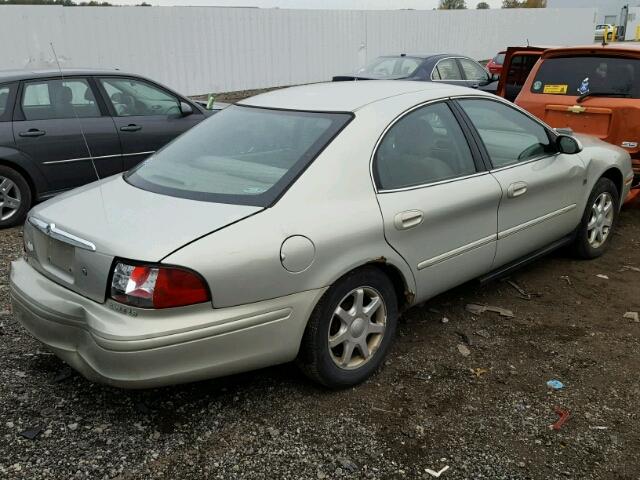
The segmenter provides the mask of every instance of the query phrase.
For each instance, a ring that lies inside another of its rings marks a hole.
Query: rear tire
[[[361,383],[374,373],[384,359],[395,333],[398,315],[398,301],[392,282],[384,273],[373,267],[366,267],[348,274],[335,283],[324,295],[312,313],[304,334],[297,363],[303,372],[311,379],[329,388],[336,389],[345,388]]]
[[[21,224],[24,222],[27,213],[31,207],[32,197],[30,188],[26,180],[19,172],[8,166],[0,165],[0,228],[6,228]]]
[[[596,183],[588,200],[573,246],[573,251],[578,258],[591,259],[601,256],[609,247],[618,216],[620,202],[619,193],[615,185],[610,179],[602,177]]]

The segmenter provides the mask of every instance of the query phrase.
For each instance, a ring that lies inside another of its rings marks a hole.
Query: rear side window
[[[488,75],[485,69],[481,65],[474,61],[469,59],[461,58],[459,60],[463,70],[466,80],[472,80],[483,81],[488,79]]]
[[[408,114],[397,122],[385,135],[377,150],[374,163],[377,184],[380,189],[387,190],[426,184],[472,174],[476,172],[475,166],[471,152],[460,126],[447,105],[442,102],[420,108]]]
[[[567,57],[551,58],[544,60],[539,69],[531,86],[531,92],[535,94],[549,94],[575,96],[594,94],[600,96],[640,98],[640,60],[627,58],[596,56],[578,56],[574,57]]]
[[[6,121],[8,116],[9,98],[11,91],[9,86],[0,86],[0,121]]]
[[[459,100],[460,104],[477,130],[488,152],[494,167],[499,168],[555,152],[545,128],[521,112],[502,103],[489,100]]]
[[[500,53],[496,55],[493,60],[495,64],[500,65],[502,65],[504,62],[505,57],[505,53]]]
[[[45,81],[31,82],[25,84],[22,99],[22,109],[26,120],[37,120],[60,119],[80,117],[99,117],[101,114],[92,90],[86,79],[58,79]]]

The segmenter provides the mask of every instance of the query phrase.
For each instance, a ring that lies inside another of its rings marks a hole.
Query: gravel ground
[[[639,354],[640,324],[622,317],[626,311],[640,311],[640,271],[625,266],[640,268],[640,209],[624,210],[611,250],[603,258],[591,262],[575,261],[559,253],[530,265],[510,279],[531,298],[506,281],[464,285],[406,313],[388,361],[372,379],[356,388],[338,392],[323,391],[304,378],[291,364],[222,379],[147,391],[123,391],[91,383],[74,373],[27,335],[9,313],[7,278],[9,261],[21,255],[21,229],[0,232],[0,247],[3,256],[0,291],[0,478],[236,479],[433,478],[425,469],[437,472],[449,465],[440,479],[640,479]],[[513,319],[489,311],[475,316],[464,309],[471,302],[512,309]],[[570,411],[570,418],[558,431],[549,428],[558,418],[556,406]],[[561,380],[566,386],[554,392],[545,383],[551,379]]]

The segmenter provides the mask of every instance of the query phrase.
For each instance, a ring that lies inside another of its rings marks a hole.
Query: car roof
[[[560,47],[550,48],[544,52],[544,56],[554,56],[558,54],[573,53],[577,53],[581,54],[586,53],[595,53],[595,54],[607,52],[616,53],[629,53],[633,55],[640,55],[640,45],[636,44],[619,43],[603,45],[597,44],[566,47]]]
[[[359,81],[331,82],[312,84],[275,90],[242,100],[237,104],[276,109],[331,112],[353,112],[369,104],[399,95],[423,92],[425,101],[463,94],[491,95],[480,91],[464,87],[435,82],[402,81],[394,80],[365,80]]]
[[[0,82],[16,81],[29,79],[54,77],[60,75],[60,69],[41,69],[35,70],[25,69],[23,70],[0,70]],[[109,74],[126,75],[133,75],[114,69],[62,69],[62,74],[65,76],[90,75],[105,75]]]

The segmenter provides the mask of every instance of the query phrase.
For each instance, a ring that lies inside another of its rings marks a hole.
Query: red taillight
[[[160,309],[190,305],[210,301],[209,291],[205,282],[198,274],[182,268],[144,265],[131,265],[121,262],[117,262],[113,271],[111,287],[111,298],[119,302],[138,307]]]

